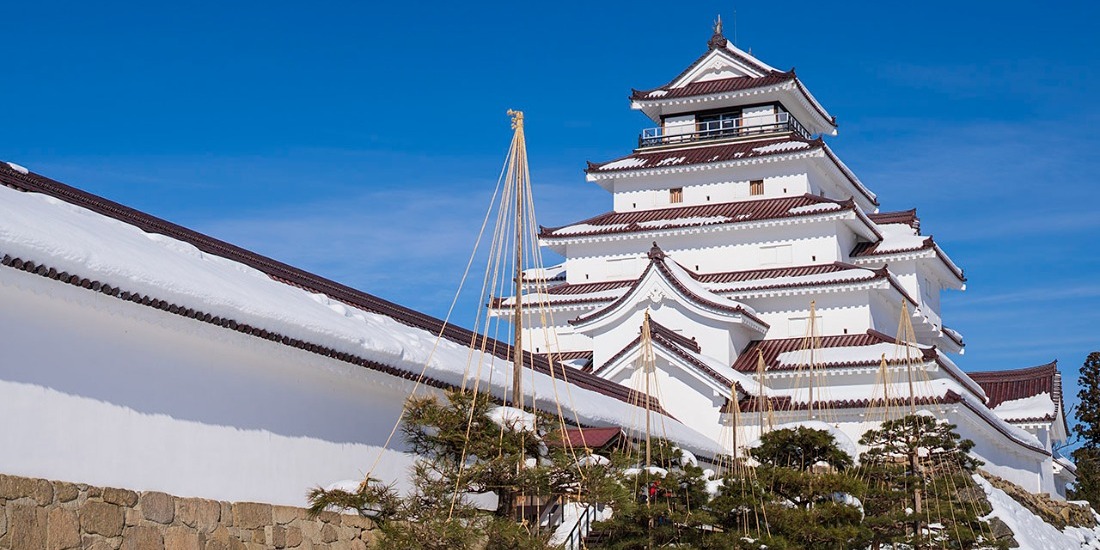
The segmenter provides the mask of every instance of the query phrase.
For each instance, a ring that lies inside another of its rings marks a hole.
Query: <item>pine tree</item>
[[[1077,479],[1073,492],[1074,498],[1089,501],[1094,509],[1100,509],[1100,352],[1092,352],[1087,357],[1080,371],[1078,397],[1080,402],[1076,411],[1077,422],[1074,427],[1074,431],[1080,439],[1081,446],[1072,453],[1077,469]]]
[[[830,548],[841,549],[866,547],[870,534],[862,525],[863,513],[851,496],[862,492],[862,483],[850,472],[854,460],[838,447],[832,433],[800,426],[796,428],[775,430],[764,435],[759,446],[750,453],[760,463],[755,472],[763,491],[760,514],[767,519],[770,534],[761,541],[768,548]]]
[[[899,544],[919,548],[925,545],[958,548],[975,548],[985,544],[982,534],[991,532],[980,517],[989,511],[983,493],[972,480],[973,472],[982,464],[969,453],[974,443],[961,438],[955,431],[955,426],[925,415],[910,415],[902,418],[885,422],[877,429],[868,431],[859,441],[869,449],[861,455],[860,476],[866,483],[866,490],[861,496],[866,516],[865,526],[872,532],[872,548],[878,548],[886,544]]]

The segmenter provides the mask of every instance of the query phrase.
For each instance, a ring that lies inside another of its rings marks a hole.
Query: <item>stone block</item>
[[[336,541],[338,538],[338,534],[336,528],[331,524],[326,523],[322,526],[321,531],[321,542],[330,543]]]
[[[217,529],[221,514],[221,503],[217,501],[191,498],[176,499],[176,515],[178,521],[201,532],[209,533]]]
[[[356,539],[349,542],[349,547],[353,550],[365,550],[368,548],[365,542],[361,540]]]
[[[270,526],[264,528],[265,536],[265,543],[271,547],[276,548],[285,548],[287,541],[287,532],[286,528],[279,526]]]
[[[80,489],[76,484],[64,482],[53,482],[53,488],[55,496],[59,502],[63,503],[70,502],[78,498],[80,494]]]
[[[164,541],[159,528],[152,526],[138,526],[134,527],[128,527],[123,534],[122,550],[164,550]]]
[[[82,540],[82,544],[81,548],[84,550],[117,550],[121,543],[121,539],[107,539],[97,536],[85,535]]]
[[[136,492],[124,489],[112,488],[104,488],[102,491],[102,501],[109,503],[129,507],[135,506],[138,501],[138,495]]]
[[[165,550],[203,550],[198,532],[193,529],[182,526],[175,526],[168,528],[164,536],[164,542]]]
[[[0,475],[0,499],[15,500],[21,498],[32,498],[40,506],[49,505],[53,500],[53,488],[48,480],[26,478],[4,475]]]
[[[81,547],[78,517],[74,511],[57,508],[51,508],[47,514],[47,537],[46,546],[47,550],[68,550]]]
[[[147,520],[162,524],[170,524],[173,520],[175,516],[175,505],[173,497],[165,493],[159,492],[145,492],[140,495],[139,501],[142,513]]]
[[[143,523],[143,516],[139,510],[131,508],[123,508],[125,517],[124,526],[136,526]]]
[[[9,505],[10,511],[9,542],[11,550],[40,550],[46,547],[47,519],[47,513],[45,509],[32,506],[14,505]]]
[[[325,523],[330,523],[336,525],[341,525],[341,514],[334,512],[329,511],[325,511],[320,513],[316,518],[320,520]]]
[[[251,503],[244,502],[233,504],[233,518],[234,526],[245,529],[252,529],[261,528],[272,524],[272,506],[269,504]]]
[[[287,529],[286,536],[286,548],[295,548],[302,544],[303,538],[301,529],[297,527],[291,527]]]
[[[342,525],[353,527],[360,529],[372,529],[375,527],[372,519],[356,515],[342,515],[341,517]]]
[[[8,525],[6,508],[2,502],[0,502],[0,540],[7,534],[8,529]]]
[[[118,505],[97,501],[88,501],[78,511],[80,526],[83,532],[112,537],[119,536],[122,532],[124,521],[123,510]]]
[[[275,505],[272,509],[274,523],[278,525],[286,525],[297,519],[304,517],[304,512],[299,508]]]

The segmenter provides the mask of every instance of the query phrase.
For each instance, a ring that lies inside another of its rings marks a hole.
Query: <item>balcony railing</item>
[[[669,133],[665,127],[647,128],[639,135],[639,147],[690,143],[708,140],[787,132],[793,132],[805,138],[810,138],[811,134],[789,113],[781,112],[773,115],[726,119],[698,122],[694,126],[694,131],[683,132],[684,127],[674,127],[670,129],[675,133]]]

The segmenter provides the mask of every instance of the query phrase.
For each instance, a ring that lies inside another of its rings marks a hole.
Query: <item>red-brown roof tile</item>
[[[793,72],[775,72],[761,77],[737,77],[693,82],[678,88],[670,88],[666,85],[652,90],[632,90],[631,100],[647,100],[658,101],[666,99],[700,96],[765,87],[792,81],[796,78]],[[650,96],[653,92],[664,91],[664,94]]]
[[[1045,392],[1051,395],[1052,400],[1059,399],[1054,403],[1060,403],[1061,392],[1060,381],[1056,380],[1058,373],[1057,360],[1047,364],[1028,368],[1009,370],[968,372],[968,376],[980,385],[988,396],[987,406],[992,409],[1005,402],[1034,396]]]
[[[920,221],[916,214],[916,208],[909,210],[868,214],[868,217],[877,224],[905,224],[917,230],[919,235]]]
[[[567,238],[582,236],[652,231],[673,228],[748,222],[836,213],[856,208],[850,201],[837,201],[807,194],[792,197],[689,206],[662,209],[622,212],[608,212],[573,224],[595,226],[588,230],[558,234],[565,226],[553,228],[542,227],[540,233],[541,238]],[[835,203],[840,207],[834,210],[792,213],[790,209],[823,203]],[[720,218],[726,220],[700,223],[693,218]],[[668,223],[653,223],[663,221]]]
[[[822,148],[824,144],[820,139],[811,140],[792,135],[774,139],[718,143],[709,145],[698,145],[682,148],[652,151],[640,150],[626,156],[603,163],[588,163],[587,173],[602,173],[659,168],[671,168],[690,165],[714,163],[794,153],[802,153]],[[786,149],[778,146],[785,143],[791,143],[792,149]]]
[[[603,427],[601,428],[585,428],[569,429],[565,430],[565,436],[570,446],[574,448],[584,448],[592,450],[600,450],[626,436],[623,429],[619,427]],[[551,438],[549,442],[558,443]]]

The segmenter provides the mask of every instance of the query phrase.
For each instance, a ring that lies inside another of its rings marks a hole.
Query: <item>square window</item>
[[[670,190],[670,203],[683,203],[683,188],[674,188]]]
[[[751,180],[750,183],[750,195],[756,196],[764,194],[764,180]]]

